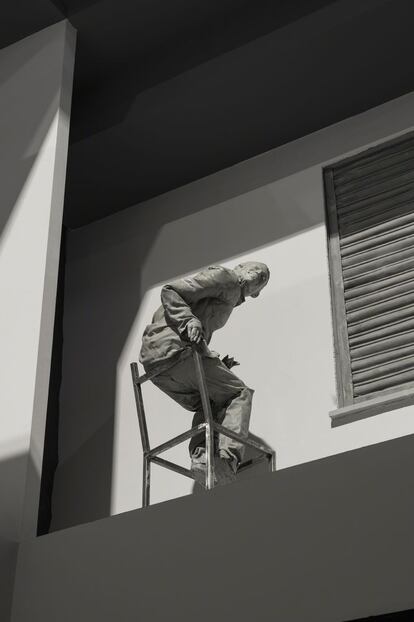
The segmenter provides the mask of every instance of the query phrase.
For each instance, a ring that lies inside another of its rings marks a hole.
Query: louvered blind
[[[324,172],[329,239],[331,278],[333,301],[338,387],[341,405],[347,405],[402,388],[414,387],[414,135],[410,134],[327,168]]]

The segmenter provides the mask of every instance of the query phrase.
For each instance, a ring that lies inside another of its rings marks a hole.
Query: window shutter
[[[340,406],[347,405],[389,392],[414,387],[414,135],[410,134],[333,165],[324,170],[324,176],[327,216],[338,390]]]

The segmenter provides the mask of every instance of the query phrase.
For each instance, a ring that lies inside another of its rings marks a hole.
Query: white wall
[[[0,51],[0,290],[1,294],[0,315],[0,535],[6,539],[19,540],[22,535],[33,535],[36,530],[37,515],[54,316],[54,309],[60,244],[74,54],[74,34],[67,22],[61,22]]]
[[[329,413],[336,405],[331,314],[322,179],[322,165],[412,128],[414,124],[414,93],[180,189],[134,207],[70,234],[65,297],[63,382],[61,398],[60,464],[55,482],[54,524],[56,528],[139,507],[141,490],[141,450],[128,362],[137,359],[142,332],[158,303],[162,283],[215,262],[230,266],[252,258],[268,263],[272,280],[259,298],[236,309],[227,326],[215,334],[211,346],[220,352],[234,355],[242,364],[236,371],[255,391],[251,430],[276,449],[279,469],[368,445],[414,432],[414,407],[410,407],[331,430]],[[190,426],[191,417],[153,387],[143,389],[153,446]],[[191,482],[154,466],[152,502],[162,501],[191,492]],[[170,452],[171,457],[184,463],[188,460],[185,446]]]

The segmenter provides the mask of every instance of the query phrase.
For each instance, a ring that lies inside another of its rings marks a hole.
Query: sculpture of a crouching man
[[[256,262],[244,262],[231,269],[220,266],[211,266],[192,277],[176,280],[164,286],[161,293],[162,304],[155,313],[151,323],[144,331],[140,360],[153,383],[183,407],[194,413],[193,426],[200,424],[204,419],[191,346],[196,343],[202,355],[213,417],[218,423],[247,438],[251,410],[253,390],[245,385],[231,370],[236,363],[227,356],[222,359],[208,348],[213,332],[225,325],[235,307],[243,303],[247,297],[257,297],[269,279],[269,269],[265,264]],[[219,484],[233,480],[244,453],[244,445],[220,434],[215,444],[216,455],[215,468]],[[202,482],[205,478],[206,462],[204,433],[191,438],[190,444],[191,468],[197,481]]]

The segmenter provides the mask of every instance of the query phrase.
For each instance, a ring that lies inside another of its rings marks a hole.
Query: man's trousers
[[[247,437],[250,418],[253,390],[249,388],[217,357],[202,357],[211,406],[213,419],[225,427],[243,437]],[[193,419],[193,427],[205,421],[202,408],[200,394],[193,357],[189,356],[177,363],[166,371],[152,378],[152,382],[184,408],[195,413]],[[220,434],[216,440],[216,450],[223,457],[235,459],[238,464],[242,459],[245,447],[240,443]],[[190,456],[196,448],[205,445],[205,435],[201,433],[190,440]]]

